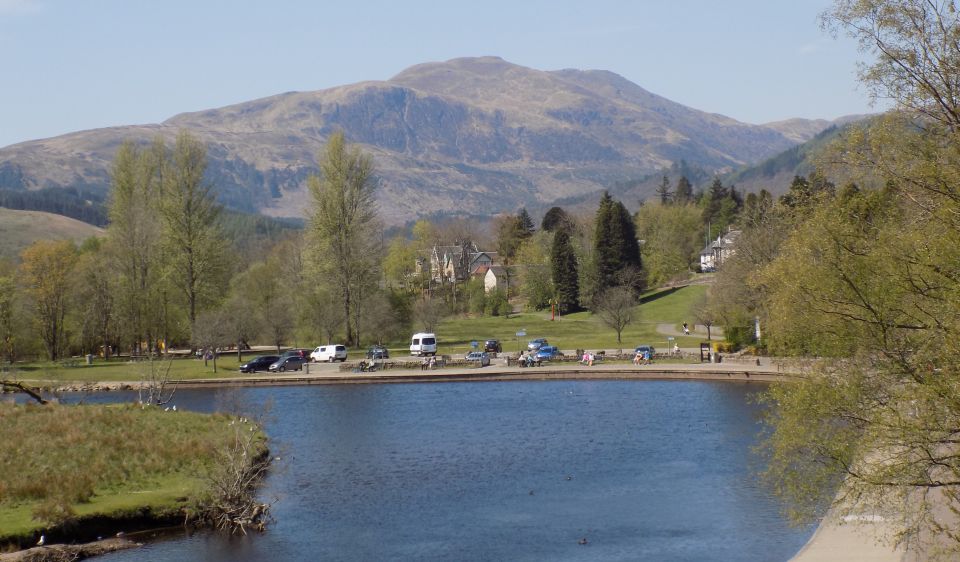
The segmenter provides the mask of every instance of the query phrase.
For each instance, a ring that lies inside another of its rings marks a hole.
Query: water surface
[[[142,549],[101,557],[103,561],[408,560],[552,560],[770,561],[787,560],[801,548],[813,530],[789,528],[766,490],[757,484],[750,449],[757,441],[759,407],[749,400],[761,385],[680,381],[522,381],[499,383],[449,383],[249,388],[229,391],[179,390],[175,401],[180,408],[210,411],[245,403],[253,410],[272,402],[272,415],[266,427],[282,466],[268,478],[264,498],[275,498],[275,523],[265,534],[232,539],[205,532],[152,543]],[[97,395],[89,400],[117,400],[115,395]]]

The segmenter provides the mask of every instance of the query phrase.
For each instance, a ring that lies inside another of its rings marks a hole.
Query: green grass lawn
[[[551,321],[549,311],[516,314],[509,317],[457,317],[444,321],[437,330],[441,353],[462,353],[471,350],[470,342],[475,340],[482,344],[485,339],[500,339],[506,352],[517,352],[518,345],[524,349],[530,339],[543,337],[563,349],[631,349],[637,345],[648,344],[665,351],[668,343],[667,337],[657,332],[657,324],[670,324],[679,329],[683,322],[693,323],[693,307],[706,291],[706,286],[692,285],[673,291],[652,292],[644,296],[645,302],[637,306],[634,322],[627,326],[622,333],[622,343],[617,342],[616,332],[603,324],[599,317],[590,312],[582,312],[564,316],[558,320]],[[696,347],[703,339],[695,336],[680,336],[676,340],[681,347]],[[523,329],[527,335],[517,339],[515,334]]]
[[[62,364],[47,362],[30,362],[17,365],[17,377],[24,380],[37,381],[47,385],[63,385],[73,383],[96,381],[139,381],[151,368],[149,361],[130,361],[116,358],[106,361],[96,357],[92,365],[87,365],[82,362],[75,366],[66,366]],[[208,361],[206,367],[203,360],[192,358],[175,358],[170,361],[170,379],[175,380],[185,380],[203,378],[216,378],[238,376],[239,363],[234,352],[228,355],[221,355],[217,361],[217,373],[214,373],[212,361]],[[166,370],[167,360],[154,361],[154,368]],[[244,360],[248,360],[257,354],[245,353]]]

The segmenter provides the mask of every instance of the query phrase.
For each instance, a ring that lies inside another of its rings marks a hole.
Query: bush
[[[510,306],[505,292],[498,289],[488,294],[485,300],[484,312],[488,315],[493,316],[499,316],[508,314]]]
[[[736,349],[739,349],[748,345],[755,343],[755,333],[752,326],[728,326],[724,328],[725,340]]]

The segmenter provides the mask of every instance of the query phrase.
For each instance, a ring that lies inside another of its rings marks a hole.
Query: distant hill
[[[70,239],[79,243],[92,236],[104,236],[104,229],[70,218],[52,213],[36,211],[13,210],[0,207],[0,259],[18,259],[20,252],[34,242],[40,240],[57,240]]]
[[[833,125],[812,139],[800,145],[788,149],[781,153],[758,164],[740,169],[723,177],[725,185],[734,184],[740,192],[756,192],[765,189],[775,195],[786,193],[794,177],[798,175],[807,176],[815,170],[814,156],[844,130],[844,126]]]
[[[27,191],[57,186],[103,194],[109,186],[109,165],[123,140],[146,142],[158,134],[172,141],[179,129],[188,129],[209,145],[209,179],[217,184],[221,201],[235,210],[301,218],[308,203],[305,179],[315,171],[315,157],[331,133],[339,129],[374,157],[380,182],[379,205],[387,224],[401,224],[414,217],[436,212],[486,214],[523,207],[547,206],[560,199],[591,197],[600,190],[637,181],[682,160],[711,174],[762,161],[808,138],[830,123],[814,120],[791,120],[789,124],[753,125],[690,108],[652,93],[612,72],[592,70],[542,71],[515,65],[494,56],[416,65],[385,81],[364,82],[312,92],[292,92],[216,109],[180,114],[160,124],[104,128],[22,143],[0,149],[0,189]]]

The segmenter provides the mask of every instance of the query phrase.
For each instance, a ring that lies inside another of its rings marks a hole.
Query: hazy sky
[[[181,112],[201,110],[294,90],[314,90],[365,80],[385,80],[413,64],[465,56],[496,55],[514,63],[542,70],[569,68],[611,70],[653,92],[692,107],[756,124],[795,117],[826,118],[871,111],[865,90],[856,83],[857,46],[848,39],[835,40],[820,29],[816,16],[831,3],[827,0],[634,0],[551,1],[303,0],[0,0],[0,146],[77,130],[116,125],[159,122]]]

